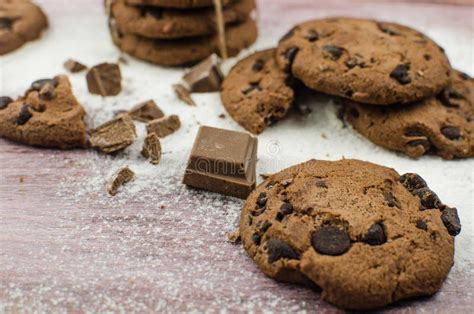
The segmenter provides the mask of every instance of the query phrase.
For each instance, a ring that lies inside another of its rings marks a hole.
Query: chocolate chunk
[[[252,236],[252,240],[255,245],[260,245],[261,241],[261,235],[257,233],[254,233]]]
[[[3,110],[7,108],[9,104],[13,102],[13,99],[7,96],[3,96],[1,97],[0,98],[0,110]]]
[[[58,83],[59,84],[57,80],[55,79],[41,79],[32,83],[30,89],[33,90],[39,91],[45,86],[43,85],[49,84],[53,86],[53,87],[57,87]]]
[[[384,244],[387,240],[384,230],[383,226],[381,224],[377,223],[372,225],[369,229],[367,233],[363,238],[363,242],[364,242],[372,246],[380,245]]]
[[[264,61],[260,59],[259,59],[257,60],[256,60],[254,64],[252,66],[252,71],[256,72],[260,72],[263,69],[264,65]]]
[[[334,61],[338,60],[342,55],[344,51],[344,49],[340,47],[333,45],[324,45],[322,48],[322,50],[329,54],[331,59]]]
[[[221,71],[219,58],[214,54],[194,67],[186,74],[184,75],[183,79],[188,84],[190,92],[201,93],[214,92],[219,91],[224,77]]]
[[[282,204],[280,208],[280,213],[282,213],[284,215],[290,215],[293,211],[293,206],[289,203],[286,202]]]
[[[267,193],[263,192],[261,193],[260,193],[257,199],[257,204],[258,208],[262,208],[265,207],[268,199],[267,200],[266,194]]]
[[[456,90],[452,87],[448,87],[439,94],[438,97],[439,101],[444,105],[448,107],[454,107],[456,108],[460,106],[459,100],[464,99],[463,95],[462,95]]]
[[[400,206],[398,201],[395,197],[392,192],[388,191],[384,191],[383,194],[384,198],[387,203],[388,206],[391,207],[395,207],[399,208]]]
[[[354,57],[350,57],[345,61],[345,65],[346,65],[348,69],[352,69],[356,67],[357,66],[361,68],[365,68],[366,67],[366,63],[358,58]]]
[[[72,59],[68,59],[64,64],[64,68],[70,72],[73,73],[77,73],[87,69],[87,66],[86,66],[79,62]]]
[[[314,29],[310,29],[305,37],[308,41],[313,42],[317,41],[320,37],[319,33],[315,30]]]
[[[261,226],[260,229],[262,232],[266,232],[272,225],[270,222],[266,221],[264,221]]]
[[[424,152],[428,152],[431,148],[431,142],[427,139],[419,139],[421,140],[416,140],[408,142],[407,145],[411,147],[422,146],[424,150]]]
[[[88,72],[86,76],[87,81],[88,89],[91,94],[95,94],[103,96],[113,96],[118,95],[121,91],[121,81],[122,79],[120,69],[118,64],[106,63],[102,63],[91,68]]]
[[[179,84],[176,84],[172,86],[178,99],[191,106],[196,106],[196,104],[192,98],[192,97],[189,92],[183,85]]]
[[[420,137],[424,136],[424,132],[421,130],[415,129],[411,129],[413,130],[407,130],[404,135],[408,137]]]
[[[124,167],[114,174],[110,180],[107,186],[108,193],[113,196],[115,196],[118,192],[119,188],[129,182],[133,179],[135,175],[133,171],[127,167]]]
[[[153,100],[148,100],[133,107],[129,112],[129,114],[134,120],[142,122],[147,122],[164,117],[164,114],[156,104]]]
[[[141,152],[142,156],[149,160],[150,162],[151,163],[156,165],[160,163],[162,153],[161,146],[159,138],[155,133],[150,133],[152,134],[148,134],[144,141],[143,147]]]
[[[428,226],[427,226],[426,222],[420,219],[416,221],[416,228],[420,229],[421,230],[427,231],[428,230]]]
[[[41,89],[39,92],[39,95],[41,99],[48,100],[54,99],[56,95],[55,88],[54,86],[48,83],[46,83]]]
[[[400,64],[395,67],[395,68],[390,74],[391,78],[396,80],[397,81],[402,85],[404,85],[408,84],[412,81],[408,72],[410,69],[410,65],[408,64]]]
[[[444,127],[441,129],[441,133],[448,139],[453,141],[461,139],[462,137],[460,129],[456,127]]]
[[[291,47],[285,51],[285,57],[288,61],[287,71],[291,71],[294,60],[295,59],[298,52],[299,52],[299,48],[297,47]]]
[[[29,121],[29,120],[32,116],[31,112],[29,110],[29,106],[25,104],[23,104],[20,111],[19,116],[16,123],[18,124],[16,125],[23,125]]]
[[[437,195],[433,191],[426,187],[414,191],[413,194],[419,197],[422,205],[425,209],[440,209],[442,204],[440,200]]]
[[[270,238],[266,243],[267,250],[268,254],[268,262],[273,263],[281,259],[288,259],[292,260],[299,259],[299,254],[287,243],[283,241],[274,238]]]
[[[417,174],[413,173],[409,173],[402,175],[399,179],[400,183],[409,191],[412,193],[416,190],[417,190],[428,187],[426,182],[422,177]]]
[[[315,232],[312,236],[311,242],[313,247],[317,252],[321,254],[335,256],[342,255],[350,249],[351,244],[349,235],[346,231],[339,228],[335,226],[322,226],[319,230]]]
[[[163,138],[177,131],[181,126],[180,118],[176,115],[172,115],[170,116],[164,117],[148,122],[146,126],[148,134],[155,133],[158,137]]]
[[[399,36],[402,35],[398,32],[394,30],[389,28],[386,24],[382,23],[377,23],[377,25],[380,30],[381,31],[391,36]]]
[[[203,126],[199,131],[191,153],[183,182],[187,185],[227,195],[245,199],[255,187],[256,179],[256,171],[257,139],[245,133],[226,130]]]
[[[457,236],[461,231],[461,225],[456,208],[445,208],[441,214],[441,218],[450,235],[453,236]]]
[[[124,149],[132,144],[136,138],[135,126],[131,117],[127,114],[122,114],[114,119],[90,131],[90,140],[92,147],[97,148],[105,153],[111,154]]]

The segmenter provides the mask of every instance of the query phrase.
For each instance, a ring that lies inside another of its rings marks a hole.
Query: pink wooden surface
[[[226,308],[229,312],[256,311],[292,312],[300,309],[315,312],[338,312],[336,308],[320,300],[317,293],[295,286],[279,284],[263,276],[241,248],[226,242],[225,237],[229,224],[227,210],[240,201],[214,196],[209,196],[185,189],[179,183],[182,171],[179,167],[170,173],[167,187],[153,186],[148,191],[153,197],[153,201],[144,196],[128,199],[121,203],[109,201],[108,197],[100,194],[81,199],[73,188],[64,185],[65,177],[85,178],[98,169],[107,171],[115,159],[97,157],[95,152],[42,150],[19,145],[0,139],[0,312],[61,311],[81,312],[88,311],[182,312],[197,311],[217,312]],[[335,14],[352,14],[366,16],[391,15],[386,11],[391,9],[389,4],[370,6],[367,1],[341,2],[292,0],[284,1],[262,0],[261,32],[274,32],[276,25],[290,26],[298,21],[328,10]],[[472,294],[474,277],[472,272],[452,271],[441,292],[431,298],[404,302],[390,307],[385,311],[397,313],[418,311],[467,313],[472,310],[473,302]],[[472,15],[464,9],[427,5],[418,8],[419,12],[411,12],[411,19],[428,9],[431,17],[443,15],[444,21],[472,31]],[[61,0],[43,0],[44,5],[65,5],[70,5]],[[92,169],[81,161],[93,158],[97,168]],[[84,0],[82,4],[90,6],[100,5],[101,1]],[[299,18],[286,13],[293,10],[305,11]],[[397,4],[397,10],[414,10],[408,3],[404,8]],[[164,208],[160,208],[157,198],[164,202]],[[472,260],[469,268],[474,268]]]

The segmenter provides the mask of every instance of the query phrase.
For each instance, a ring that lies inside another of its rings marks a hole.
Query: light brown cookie
[[[214,6],[214,0],[126,0],[127,4],[138,5],[146,5],[162,7],[168,8],[185,9],[199,8],[206,7],[210,7]],[[234,0],[221,0],[222,5],[225,5]]]
[[[143,60],[162,65],[172,66],[187,65],[199,62],[214,53],[219,53],[218,42],[217,35],[209,37],[202,37],[189,39],[173,40],[154,40],[128,34],[123,34],[117,43],[123,51],[133,56]],[[229,56],[235,56],[243,49],[248,47],[256,41],[257,35],[257,30],[256,23],[250,19],[243,23],[227,28],[226,33],[227,47]]]
[[[312,89],[328,94],[340,96],[359,102],[380,105],[387,105],[417,101],[436,94],[449,85],[450,63],[440,47],[425,35],[415,30],[398,24],[351,18],[327,18],[329,19],[314,20],[298,25],[282,38],[278,47],[277,60],[281,68],[290,72]]]
[[[86,127],[84,121],[86,113],[83,108],[77,101],[72,92],[70,82],[66,76],[58,76],[53,79],[45,79],[34,82],[24,96],[14,101],[8,97],[0,97],[0,136],[11,140],[30,145],[66,149],[86,147],[87,141]]]
[[[216,15],[214,9],[210,8],[194,10],[173,10],[147,6],[137,6],[127,5],[124,0],[117,0],[112,6],[112,14],[115,19],[118,26],[123,33],[136,35],[148,38],[161,39],[174,39],[186,37],[191,37],[211,35],[217,33]],[[255,0],[239,0],[241,1],[231,3],[223,9],[223,17],[226,24],[233,24],[244,21],[248,18],[249,14],[255,9]]]
[[[222,85],[221,98],[224,106],[232,117],[232,118],[249,131],[255,134],[259,134],[269,125],[283,118],[287,113],[294,100],[294,92],[288,83],[288,74],[278,68],[274,58],[275,48],[255,53],[237,63],[226,77]]]
[[[40,8],[28,0],[0,0],[0,55],[3,55],[17,49],[27,42],[37,39],[41,33],[48,25],[47,18]]]
[[[416,158],[429,153],[436,154],[446,159],[474,157],[474,80],[461,72],[452,71],[452,85],[435,97],[429,98],[421,102],[406,105],[383,108],[346,101],[346,118],[356,130],[376,144],[392,150],[403,152],[409,156]]]
[[[248,198],[242,210],[240,224],[240,233],[245,250],[265,274],[280,281],[315,285],[320,288],[323,299],[344,309],[357,310],[367,310],[377,308],[403,299],[431,295],[438,291],[453,265],[454,245],[454,236],[459,234],[461,227],[456,209],[444,205],[421,177],[415,174],[400,175],[392,169],[357,160],[325,161],[312,160],[287,169],[266,179]]]

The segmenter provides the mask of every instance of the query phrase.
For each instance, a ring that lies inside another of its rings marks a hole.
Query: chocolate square
[[[205,126],[202,126],[199,131],[193,147],[184,178],[183,183],[190,186],[244,199],[246,198],[255,187],[256,181],[256,172],[257,150],[258,143],[257,139],[246,133],[232,131]]]

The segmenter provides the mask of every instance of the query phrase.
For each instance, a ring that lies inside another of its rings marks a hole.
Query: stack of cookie
[[[450,63],[443,50],[432,40],[420,32],[398,24],[350,18],[329,18],[307,22],[296,26],[281,39],[276,49],[259,52],[239,62],[231,71],[224,83],[221,97],[224,105],[237,122],[253,133],[260,133],[268,125],[285,116],[294,99],[294,86],[288,82],[300,81],[313,90],[342,98],[348,120],[356,130],[378,145],[416,157],[429,153],[434,153],[446,159],[474,157],[474,80],[464,73],[451,69]]]
[[[215,7],[216,0],[182,0],[178,1],[168,0],[107,0],[110,27],[114,43],[123,51],[140,59],[157,64],[169,66],[178,66],[196,63],[215,53],[226,54],[230,56],[235,56],[243,49],[254,43],[257,37],[257,29],[255,21],[250,17],[256,6],[255,0],[220,0],[221,6]],[[226,41],[226,47],[222,44]]]

